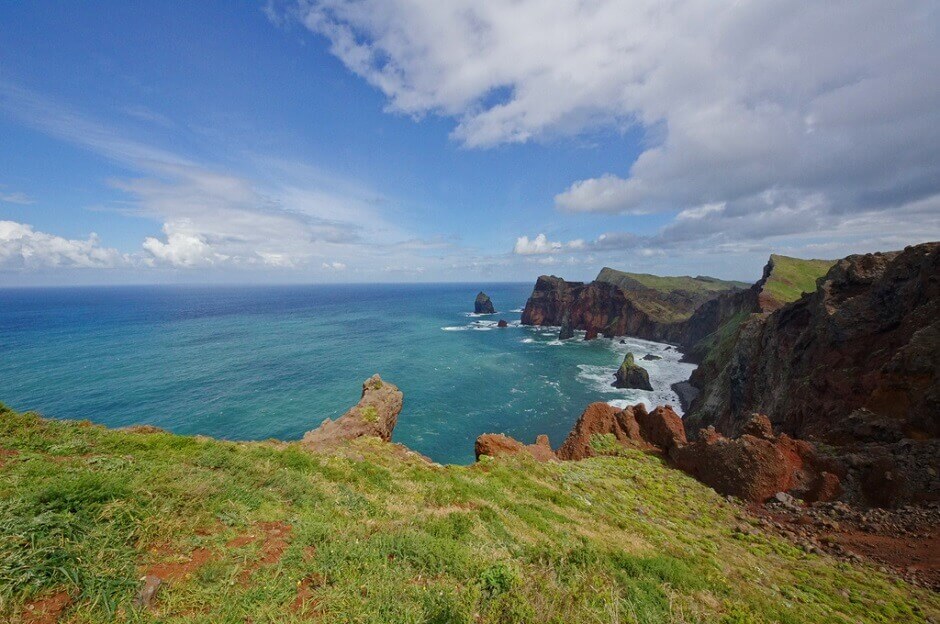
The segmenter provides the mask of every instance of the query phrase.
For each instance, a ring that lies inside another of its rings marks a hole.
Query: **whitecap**
[[[468,326],[448,326],[440,328],[444,331],[465,331],[471,328]]]

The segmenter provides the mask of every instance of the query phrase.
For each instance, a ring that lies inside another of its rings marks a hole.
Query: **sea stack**
[[[493,314],[495,311],[493,304],[489,296],[485,293],[481,291],[476,297],[474,307],[474,312],[478,314]]]
[[[618,388],[626,388],[646,390],[652,390],[648,373],[645,369],[635,363],[633,352],[628,352],[623,361],[615,376],[615,380],[612,385]]]

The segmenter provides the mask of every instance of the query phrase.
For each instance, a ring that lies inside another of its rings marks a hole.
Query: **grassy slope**
[[[696,308],[707,300],[722,292],[737,288],[746,288],[750,285],[741,282],[725,281],[709,277],[661,276],[623,272],[605,267],[599,273],[596,280],[617,285],[623,290],[635,294],[631,298],[636,306],[642,310],[654,320],[665,323],[681,321],[689,318]]]
[[[0,573],[0,619],[17,620],[25,602],[64,588],[76,597],[65,618],[71,622],[271,622],[316,620],[320,622],[914,622],[939,613],[938,596],[910,588],[869,568],[853,567],[801,551],[750,526],[737,508],[682,473],[668,469],[657,458],[639,453],[560,464],[502,461],[466,467],[435,467],[375,440],[358,440],[340,456],[312,455],[293,444],[231,443],[159,433],[130,433],[3,411],[0,419]],[[209,562],[162,589],[153,611],[138,611],[129,606],[144,568],[158,561],[184,561],[195,548],[209,549]],[[258,542],[231,540],[255,534],[263,521],[290,524],[290,540],[280,559],[265,561]],[[291,612],[300,582],[310,596],[305,608]]]
[[[736,288],[746,288],[751,285],[743,282],[720,280],[716,278],[704,277],[676,276],[659,276],[655,275],[625,272],[606,267],[601,270],[596,279],[615,284],[631,289],[636,286],[632,282],[636,282],[645,287],[664,293],[676,291],[697,292],[719,292]]]
[[[784,303],[797,300],[805,292],[812,292],[816,290],[816,280],[826,274],[836,262],[831,260],[810,260],[794,258],[773,254],[770,259],[774,264],[773,270],[763,289],[770,294],[777,300]]]

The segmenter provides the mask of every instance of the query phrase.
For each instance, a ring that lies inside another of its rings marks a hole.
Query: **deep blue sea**
[[[437,284],[433,285],[211,286],[168,286],[0,290],[0,400],[17,410],[36,410],[48,417],[89,420],[111,426],[149,423],[181,434],[201,434],[234,440],[297,439],[328,417],[337,417],[358,400],[362,381],[376,372],[402,389],[406,400],[393,439],[444,463],[471,463],[475,438],[483,432],[503,432],[530,443],[538,433],[548,433],[554,446],[560,444],[585,406],[596,400],[679,405],[669,386],[688,377],[693,365],[678,363],[679,354],[663,345],[632,339],[558,342],[555,331],[520,326],[518,320],[532,284]],[[640,357],[652,351],[665,359],[642,363],[650,371],[653,393],[611,388],[614,372],[628,349]],[[475,295],[482,289],[490,295],[499,313],[478,317],[471,313]],[[510,328],[495,328],[498,319],[510,321]]]

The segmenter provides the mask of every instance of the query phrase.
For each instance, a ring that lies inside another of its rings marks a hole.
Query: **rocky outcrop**
[[[494,306],[489,296],[485,293],[481,291],[476,297],[474,304],[474,312],[478,314],[494,314],[495,310]]]
[[[662,290],[646,287],[631,275],[604,268],[595,281],[588,283],[567,281],[555,276],[540,276],[523,312],[522,321],[523,325],[561,326],[584,330],[588,340],[601,335],[608,337],[627,335],[653,340],[671,342],[684,342],[685,322],[697,307],[725,293],[737,292],[737,288],[730,282],[720,282],[711,278],[660,278],[664,280],[679,280],[683,284],[703,284],[709,286],[698,291],[675,287]]]
[[[658,407],[649,413],[642,403],[621,410],[606,403],[592,403],[583,413],[556,454],[559,459],[569,461],[617,452],[617,448],[631,448],[664,453],[673,465],[723,494],[735,496],[750,502],[763,502],[779,492],[787,492],[808,501],[832,500],[841,493],[840,465],[819,455],[812,443],[795,440],[785,435],[775,435],[767,416],[756,415],[747,423],[742,434],[734,439],[727,438],[709,428],[695,442],[687,442],[682,419],[668,406]],[[521,452],[520,444],[516,443],[515,452]]]
[[[602,452],[597,445],[595,436],[609,436],[617,444],[621,446],[646,450],[665,451],[678,444],[684,444],[686,440],[680,417],[668,406],[658,407],[649,413],[642,403],[622,409],[617,408],[606,403],[598,402],[589,405],[580,417],[562,445],[556,453],[558,458],[564,460],[576,460],[592,457]]]
[[[625,292],[613,284],[601,282],[586,284],[579,282],[569,282],[554,276],[540,276],[521,316],[523,325],[562,326],[566,314],[569,320],[563,326],[586,331],[586,340],[599,336],[632,335],[648,339],[661,340],[668,332],[668,325],[654,321],[628,298]]]
[[[698,439],[686,445],[676,445],[669,452],[669,459],[675,466],[723,494],[735,496],[750,502],[764,502],[781,491],[809,500],[833,499],[839,492],[839,479],[836,474],[821,468],[822,460],[817,456],[814,446],[808,442],[795,440],[785,435],[775,436],[770,422],[764,415],[755,415],[746,423],[740,436],[732,439],[726,438],[711,428],[700,433]]]
[[[662,358],[663,357],[653,354],[647,354],[640,358],[646,361],[652,361],[661,360]]]
[[[337,420],[326,419],[318,428],[304,434],[301,444],[309,449],[320,449],[329,448],[346,441],[365,436],[373,436],[385,441],[390,440],[403,404],[403,394],[395,385],[385,382],[376,374],[364,382],[360,401]]]
[[[505,319],[500,319],[497,323],[497,327],[500,328],[506,328],[508,327],[508,323]]]
[[[618,388],[623,388],[647,390],[652,390],[648,372],[642,367],[635,363],[634,357],[632,353],[628,352],[625,356],[623,361],[615,375],[615,379],[612,385]]]
[[[526,445],[504,434],[483,434],[477,438],[475,445],[475,454],[477,461],[482,456],[496,457],[526,454],[538,461],[544,462],[549,461],[557,461],[557,457],[552,450],[547,436],[541,435],[537,437],[535,444]]]
[[[817,437],[837,442],[860,441],[860,431],[848,432],[842,424],[861,408],[887,423],[902,436],[918,440],[940,435],[940,243],[927,243],[896,252],[851,256],[836,263],[819,283],[818,290],[765,316],[751,317],[741,324],[725,370],[708,372],[701,384],[711,388],[693,407],[686,426],[711,426],[728,435],[738,431],[752,411],[767,413],[776,429],[798,437]]]

